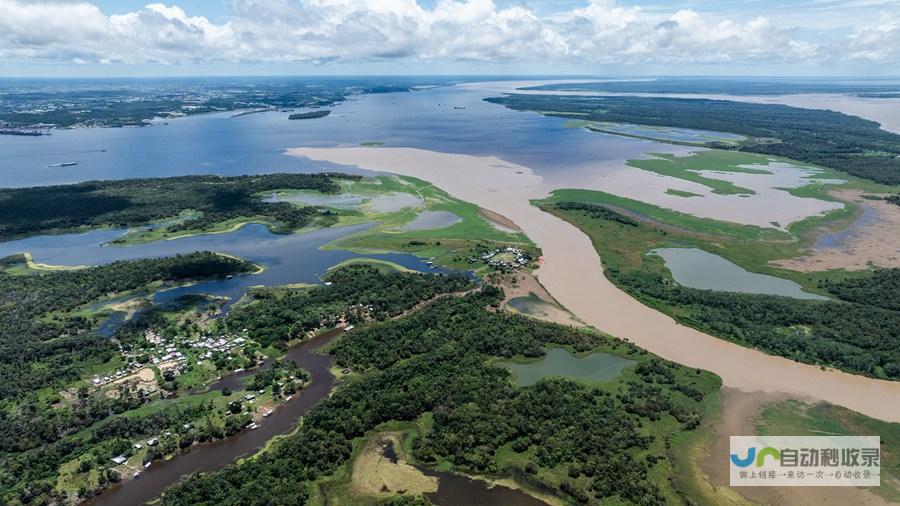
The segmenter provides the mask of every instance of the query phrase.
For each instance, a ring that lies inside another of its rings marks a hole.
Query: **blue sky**
[[[493,74],[891,75],[900,63],[900,0],[723,0],[654,1],[620,0],[171,0],[161,3],[131,0],[0,0],[0,75],[90,76],[95,75],[297,74],[419,73],[454,74],[466,73]]]

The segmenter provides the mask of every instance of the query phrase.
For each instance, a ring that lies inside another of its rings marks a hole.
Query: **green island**
[[[264,222],[275,231],[286,233],[305,227],[333,222],[333,218],[321,209],[297,207],[284,203],[265,203],[257,195],[281,189],[305,189],[327,194],[340,191],[340,186],[334,178],[351,179],[355,176],[327,174],[269,174],[257,176],[193,176],[115,181],[96,181],[67,185],[0,190],[0,239],[5,240],[31,235],[75,231],[99,227],[135,227],[158,224],[150,229],[137,231],[120,240],[126,243],[147,242],[197,233],[224,231],[247,222]],[[45,202],[54,202],[54,206],[47,206]]]
[[[762,241],[759,236],[746,234],[719,234],[714,227],[678,228],[665,222],[625,215],[606,205],[606,195],[590,195],[595,199],[570,201],[585,194],[575,191],[560,191],[541,204],[543,209],[569,221],[587,234],[600,254],[608,278],[641,301],[672,316],[682,323],[738,343],[803,362],[832,367],[859,374],[888,379],[900,380],[900,345],[895,331],[900,323],[900,313],[889,301],[896,296],[900,268],[873,273],[851,274],[838,272],[801,273],[771,266],[768,260],[794,255],[799,245],[795,242]],[[695,289],[675,283],[660,257],[647,253],[658,248],[690,246],[719,255],[747,269],[792,279],[812,292],[829,295],[835,299],[823,302],[769,295]]]
[[[653,158],[638,160],[629,160],[627,165],[662,175],[694,182],[709,187],[713,193],[725,195],[745,195],[754,194],[753,190],[740,187],[728,181],[703,176],[699,171],[709,170],[709,171],[756,174],[772,174],[764,167],[769,163],[766,159],[755,155],[736,153],[718,150],[710,150],[693,153],[689,156],[679,156],[664,154],[652,154]],[[760,168],[751,168],[746,165],[753,165]]]
[[[314,119],[326,117],[331,114],[331,110],[327,109],[319,110],[301,113],[295,113],[288,116],[288,120],[301,120]]]
[[[747,139],[738,143],[709,142],[710,146],[781,157],[829,168],[883,184],[900,184],[900,135],[882,130],[876,122],[827,110],[805,109],[773,104],[761,104],[716,100],[623,96],[591,97],[513,94],[485,100],[517,110],[541,112],[548,115],[594,122],[606,122],[653,126],[696,129],[742,135]]]

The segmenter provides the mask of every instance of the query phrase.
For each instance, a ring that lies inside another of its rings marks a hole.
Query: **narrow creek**
[[[197,445],[167,461],[156,461],[136,479],[129,479],[111,487],[87,503],[92,506],[138,506],[159,497],[165,489],[179,481],[182,477],[194,473],[215,471],[243,457],[249,456],[261,449],[273,437],[290,432],[296,425],[301,417],[319,401],[329,395],[336,379],[329,370],[330,356],[318,352],[320,348],[332,341],[342,331],[335,329],[290,348],[286,356],[311,373],[311,383],[289,402],[283,405],[261,423],[258,429],[243,431],[231,437]],[[241,389],[240,378],[272,366],[272,361],[268,360],[261,367],[245,373],[227,376],[211,385],[208,389],[219,390],[226,386],[233,389]]]

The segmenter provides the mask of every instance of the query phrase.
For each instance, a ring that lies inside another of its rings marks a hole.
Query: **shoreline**
[[[609,96],[628,96],[639,97],[718,100],[763,104],[775,104],[806,109],[827,109],[879,123],[882,130],[894,133],[900,133],[900,117],[897,113],[900,108],[900,99],[860,97],[852,93],[802,93],[771,95],[749,95],[718,93],[662,93],[544,90],[522,89],[551,84],[588,84],[602,82],[609,80],[584,79],[579,80],[491,81],[462,83],[459,87],[502,94],[605,97]],[[624,81],[634,81],[632,78]]]
[[[900,404],[890,399],[900,399],[900,382],[883,381],[801,363],[738,345],[679,324],[671,318],[633,299],[605,277],[600,259],[589,238],[575,227],[530,204],[530,200],[545,197],[549,190],[531,169],[498,158],[451,154],[410,148],[351,147],[347,148],[296,148],[287,150],[285,154],[419,178],[431,182],[453,196],[503,215],[518,225],[544,252],[544,262],[534,274],[547,291],[576,317],[601,331],[629,341],[659,356],[687,366],[709,370],[720,376],[725,386],[748,392],[759,391],[811,398],[843,406],[877,419],[900,422]]]

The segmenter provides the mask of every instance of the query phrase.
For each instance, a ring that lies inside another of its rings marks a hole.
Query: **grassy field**
[[[890,503],[900,503],[900,424],[876,420],[838,406],[826,404],[808,404],[794,400],[790,400],[768,405],[763,410],[755,426],[760,435],[794,436],[809,435],[852,435],[867,436],[876,435],[881,437],[881,469],[882,475],[880,487],[870,489]]]
[[[393,262],[378,259],[362,258],[353,258],[342,262],[329,268],[328,271],[332,271],[349,265],[366,265],[374,267],[383,272],[389,272],[393,271],[398,272],[413,272],[412,270]]]
[[[309,505],[314,506],[371,506],[382,504],[391,497],[398,495],[419,495],[436,489],[436,481],[431,480],[410,464],[415,462],[412,456],[412,441],[427,429],[427,415],[414,422],[390,422],[380,425],[377,429],[354,441],[352,457],[332,475],[318,481],[313,488],[313,493]],[[397,455],[398,465],[392,465],[381,455],[375,443],[389,434]],[[372,487],[376,482],[398,484],[392,489],[389,485],[385,491],[380,487]],[[407,485],[399,486],[403,478],[413,481]]]
[[[682,197],[686,198],[697,197],[702,197],[702,195],[686,191],[676,189],[668,188],[665,193],[670,195]]]
[[[630,214],[668,226],[695,233],[749,240],[778,240],[787,241],[792,239],[789,234],[777,230],[698,217],[635,200],[595,190],[571,189],[560,189],[555,191],[546,199],[537,203],[575,202],[601,205]]]
[[[796,281],[811,291],[816,291],[819,280],[836,280],[864,274],[835,269],[804,273],[771,265],[771,261],[793,258],[803,255],[805,249],[811,246],[821,234],[848,226],[861,211],[853,205],[821,217],[810,218],[793,224],[787,232],[701,218],[637,201],[597,191],[564,189],[554,191],[548,199],[534,202],[545,210],[560,216],[576,225],[590,236],[605,265],[612,269],[649,269],[662,272],[664,268],[659,258],[645,255],[650,250],[667,247],[696,247],[723,257],[749,271],[773,275]],[[563,212],[555,209],[554,203],[575,202],[600,205],[638,220],[643,226],[633,227],[606,220],[595,219],[581,212]],[[806,190],[812,196],[813,192],[825,192],[821,184]],[[816,194],[817,198],[834,199],[826,195]]]
[[[399,252],[411,253],[423,258],[433,259],[436,264],[456,269],[484,271],[488,268],[482,263],[471,264],[469,258],[478,254],[481,249],[512,245],[527,250],[537,257],[537,252],[530,240],[523,233],[511,233],[500,230],[485,219],[476,205],[456,199],[429,183],[415,178],[396,176],[382,176],[378,178],[349,182],[342,186],[342,192],[367,197],[396,193],[406,193],[421,198],[422,205],[418,208],[408,208],[386,213],[373,212],[365,203],[357,209],[333,209],[340,215],[339,224],[346,224],[376,221],[377,225],[363,232],[346,237],[327,245],[326,249],[345,249],[360,253],[376,253]],[[403,226],[413,221],[421,211],[444,211],[455,215],[462,220],[448,227],[424,230],[402,231]]]
[[[714,144],[738,147],[745,142],[746,138],[734,138],[730,135],[723,135],[716,132],[708,131],[701,133],[697,131],[689,132],[695,136],[694,140],[677,139],[677,135],[685,133],[685,129],[652,125],[640,125],[625,123],[617,123],[597,121],[582,119],[570,119],[565,123],[565,128],[583,128],[595,132],[639,139],[644,139],[673,144],[703,147]],[[563,113],[552,111],[541,111],[542,114],[570,117],[587,116],[587,112],[580,114],[571,112]]]
[[[752,190],[740,187],[728,181],[713,178],[702,175],[697,171],[712,171],[757,174],[772,174],[763,167],[769,164],[769,159],[763,156],[730,151],[716,150],[708,150],[692,153],[686,156],[680,156],[656,153],[652,154],[653,158],[647,159],[629,160],[627,165],[658,174],[694,182],[708,187],[714,194],[729,195],[748,195],[755,194]],[[761,168],[750,168],[746,165],[755,165]]]

